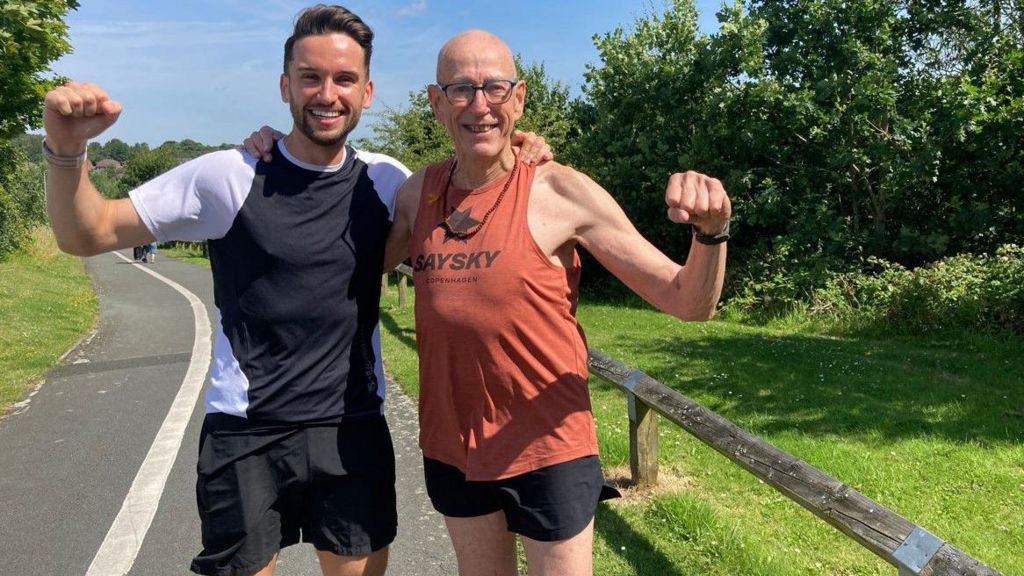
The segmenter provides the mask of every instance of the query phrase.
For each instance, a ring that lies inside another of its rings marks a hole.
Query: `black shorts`
[[[500,510],[504,512],[508,530],[535,540],[547,542],[568,539],[580,533],[594,517],[598,502],[620,496],[615,489],[605,484],[597,456],[588,456],[505,479],[490,481],[469,481],[459,468],[424,457],[424,466],[427,492],[435,509],[445,516],[461,518],[486,515]]]
[[[280,549],[303,540],[319,550],[345,556],[364,555],[388,546],[395,539],[397,524],[394,453],[388,426],[383,416],[347,421],[339,424],[254,431],[245,429],[244,420],[222,415],[208,415],[201,434],[198,466],[197,499],[202,528],[203,551],[192,561],[191,570],[201,574],[221,576],[248,575],[264,567]],[[232,419],[244,424],[231,426]]]

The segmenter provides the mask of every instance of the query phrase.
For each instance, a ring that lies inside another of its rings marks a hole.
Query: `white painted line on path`
[[[87,571],[86,576],[124,576],[131,569],[156,512],[166,482],[181,445],[185,430],[202,389],[211,356],[211,331],[206,308],[198,297],[177,283],[140,264],[139,269],[171,287],[184,296],[191,305],[195,323],[195,338],[188,371],[164,421],[128,492],[121,508]],[[117,252],[112,253],[129,263],[133,261]]]

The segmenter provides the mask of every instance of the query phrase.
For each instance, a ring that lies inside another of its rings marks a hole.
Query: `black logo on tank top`
[[[438,270],[445,270],[458,271],[491,268],[502,251],[492,251],[419,254],[416,258],[413,267],[415,272]]]

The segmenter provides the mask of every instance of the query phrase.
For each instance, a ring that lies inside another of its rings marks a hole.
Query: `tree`
[[[517,129],[541,134],[558,156],[568,149],[568,141],[572,132],[573,122],[568,88],[560,82],[548,77],[543,62],[523,65],[521,56],[517,56],[515,62],[521,78],[527,84],[527,94],[523,116],[517,124]]]
[[[159,148],[151,150],[146,147],[137,146],[125,161],[122,173],[118,181],[118,186],[120,190],[120,196],[124,197],[131,190],[178,165],[178,160],[167,148]]]
[[[63,18],[67,12],[78,8],[79,4],[76,0],[8,0],[0,4],[0,77],[3,81],[0,85],[0,139],[7,139],[22,133],[28,128],[38,128],[41,124],[41,106],[44,93],[57,82],[44,79],[41,75],[47,71],[49,64],[70,51],[71,47],[67,40],[68,30]]]
[[[117,138],[112,138],[103,145],[102,148],[103,157],[112,159],[122,163],[126,162],[131,152],[131,148],[128,144]],[[101,159],[98,156],[94,159]]]
[[[451,156],[454,150],[444,127],[435,120],[425,91],[409,92],[409,105],[405,110],[390,108],[386,109],[379,117],[373,128],[374,136],[370,139],[361,139],[356,142],[357,146],[393,156],[414,171],[428,164],[440,161]]]
[[[29,134],[25,133],[12,139],[11,143],[23,152],[27,161],[34,163],[42,162],[43,160],[41,144],[44,136],[37,134]]]
[[[593,177],[613,194],[639,229],[655,244],[670,254],[685,254],[689,239],[680,229],[665,222],[662,198],[667,174],[689,168],[720,176],[727,173],[730,164],[709,148],[723,130],[722,121],[708,112],[721,97],[725,82],[721,75],[707,74],[712,63],[708,38],[699,32],[696,9],[690,1],[674,1],[663,15],[654,15],[636,22],[632,32],[619,28],[594,40],[602,61],[601,65],[588,67],[584,92],[587,101],[576,104],[574,112],[579,135],[572,152],[573,158],[581,169]]]
[[[628,33],[620,28],[596,40],[603,64],[587,70],[586,102],[578,108],[582,150],[577,155],[591,174],[612,191],[644,232],[671,253],[683,253],[688,239],[664,221],[659,199],[665,173],[689,167],[721,176],[733,196],[736,215],[734,271],[755,279],[780,278],[789,297],[804,295],[835,271],[858,268],[872,255],[912,267],[963,251],[993,251],[998,244],[1022,238],[1022,171],[1024,84],[1020,0],[863,0],[750,0],[723,7],[718,14],[721,29],[711,36],[699,33],[692,1],[673,0],[663,12],[640,19]]]
[[[9,140],[23,134],[27,128],[40,127],[43,95],[57,81],[43,79],[41,75],[48,70],[49,64],[71,49],[67,41],[67,28],[62,19],[68,10],[78,8],[78,1],[54,1],[6,0],[0,3],[0,259],[19,247],[30,228],[43,222],[42,170],[38,164],[30,161],[26,154],[38,154],[38,149],[29,152],[25,146],[32,139],[21,138],[16,143]]]

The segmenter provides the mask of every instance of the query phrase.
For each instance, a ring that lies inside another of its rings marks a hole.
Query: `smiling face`
[[[438,86],[429,86],[428,94],[435,116],[445,127],[453,141],[458,157],[462,162],[496,158],[510,149],[510,137],[516,121],[522,116],[525,99],[526,85],[520,82],[513,89],[511,97],[503,104],[489,104],[481,90],[474,91],[471,101],[461,105],[452,104]],[[438,59],[437,74],[438,84],[444,85],[456,82],[469,82],[477,87],[491,80],[513,80],[517,78],[515,63],[510,50],[499,38],[483,31],[471,31],[456,36],[443,47]]]
[[[369,107],[372,101],[373,87],[366,70],[364,49],[349,36],[337,33],[305,37],[295,42],[291,61],[286,74],[282,74],[280,84],[282,100],[288,103],[294,120],[294,129],[288,142],[291,152],[315,162],[323,156],[324,151],[315,149],[319,147],[340,152],[349,133],[357,126],[362,110]]]

